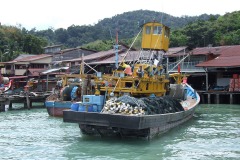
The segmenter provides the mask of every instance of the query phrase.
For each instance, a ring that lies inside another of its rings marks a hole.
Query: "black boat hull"
[[[190,119],[193,115],[195,110],[195,106],[189,110],[180,112],[164,114],[146,115],[142,116],[138,116],[109,114],[90,112],[79,112],[68,110],[63,112],[64,116],[64,122],[78,123],[82,134],[91,135],[105,136],[107,137],[111,136],[130,137],[141,137],[145,138],[150,139],[155,136],[167,131],[172,128],[177,126],[185,122]]]

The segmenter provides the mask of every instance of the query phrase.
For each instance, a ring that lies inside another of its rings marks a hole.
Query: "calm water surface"
[[[22,159],[26,160],[39,159],[53,160],[84,159],[109,160],[127,159],[142,160],[162,160],[186,160],[190,159],[199,160],[240,160],[240,105],[200,105],[196,112],[195,116],[188,122],[175,128],[164,134],[149,141],[137,139],[126,139],[122,140],[118,139],[102,138],[82,136],[77,124],[68,123],[64,123],[61,118],[50,117],[45,109],[19,110],[9,111],[0,113],[0,159]]]

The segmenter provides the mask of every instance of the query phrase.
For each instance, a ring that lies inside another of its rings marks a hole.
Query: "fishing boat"
[[[72,104],[73,103],[69,100],[66,100],[66,98],[63,102],[63,99],[60,99],[60,94],[59,92],[55,92],[53,93],[47,97],[45,102],[45,106],[49,115],[52,116],[62,117],[63,115],[63,110],[68,109],[70,109]]]
[[[79,74],[68,74],[64,75],[60,75],[59,78],[61,78],[61,79],[57,81],[56,87],[54,91],[46,98],[45,102],[45,106],[49,115],[52,116],[59,117],[63,117],[63,110],[72,109],[77,108],[75,107],[79,104],[75,102],[77,102],[79,101],[82,93],[81,88],[81,75]]]
[[[120,63],[116,61],[116,68],[112,74],[104,74],[97,72],[94,78],[95,90],[94,94],[81,94],[82,99],[78,104],[78,109],[63,110],[63,122],[78,123],[82,134],[90,135],[107,136],[134,137],[141,137],[149,139],[189,120],[193,116],[196,106],[200,103],[200,98],[198,94],[186,81],[186,76],[180,73],[169,74],[168,69],[168,58],[164,56],[169,47],[169,37],[170,29],[166,26],[160,23],[154,22],[149,22],[142,25],[142,50],[141,48],[139,59],[132,64],[126,64],[123,57]],[[116,54],[117,57],[117,49]]]
[[[45,101],[45,106],[47,109],[48,114],[51,116],[58,117],[62,117],[63,115],[63,110],[70,109],[72,104],[72,102],[70,101]]]
[[[3,93],[7,91],[11,88],[12,84],[12,80],[8,80],[10,79],[7,77],[2,77],[0,74],[0,93]]]

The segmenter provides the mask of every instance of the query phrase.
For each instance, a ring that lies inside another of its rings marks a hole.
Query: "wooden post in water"
[[[46,85],[46,91],[48,91],[48,84],[49,74],[47,74]]]
[[[26,100],[26,105],[28,106],[26,106],[29,110],[31,106],[30,104],[29,93],[29,86],[27,85],[23,88],[25,89],[26,97],[25,96]]]
[[[27,107],[29,110],[31,106],[30,105],[29,92],[28,90],[26,93],[26,99]]]
[[[206,76],[206,87],[205,85],[206,89],[204,90],[208,91],[209,88],[208,75],[207,69],[205,69],[206,73],[205,72]]]
[[[216,97],[215,101],[216,99],[216,104],[219,104],[219,96],[220,98],[219,94],[216,94]]]
[[[230,93],[230,104],[233,104],[233,94]]]
[[[0,97],[0,112],[5,112],[5,106],[6,98],[2,97]]]
[[[203,98],[205,98],[203,93],[202,95],[201,93],[201,98],[202,104],[205,104],[205,99]]]
[[[209,93],[207,94],[208,100],[208,104],[211,104],[211,97]]]
[[[12,110],[12,101],[9,101],[9,110]]]

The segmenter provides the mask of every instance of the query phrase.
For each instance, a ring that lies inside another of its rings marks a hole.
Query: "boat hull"
[[[45,104],[45,106],[49,115],[52,116],[63,117],[63,112],[64,110],[68,110],[72,108],[71,107],[72,103],[69,101],[46,101]]]
[[[198,104],[199,104],[200,98],[197,92],[190,86],[187,83],[184,88],[182,87],[173,89],[175,94],[178,89],[182,90],[186,90],[186,92],[180,92],[187,96],[182,96],[184,100],[180,102],[184,110],[178,112],[170,113],[159,114],[143,115],[132,115],[115,113],[95,112],[82,112],[70,110],[63,111],[63,122],[78,123],[82,133],[88,135],[112,136],[129,137],[138,137],[150,139],[157,135],[167,131],[170,129],[175,127],[189,120],[193,115]]]
[[[47,110],[47,111],[50,116],[59,117],[63,117],[63,112],[64,110],[68,110],[70,108],[52,108],[48,107]]]
[[[83,134],[90,135],[109,136],[132,137],[140,137],[150,139],[157,135],[167,131],[172,128],[177,126],[185,122],[190,119],[194,115],[195,107],[191,109],[186,111],[185,111],[168,114],[158,114],[154,115],[134,116],[124,115],[108,114],[98,113],[82,112],[78,112],[69,110],[63,111],[64,116],[64,122],[77,123],[79,124],[80,129]]]

